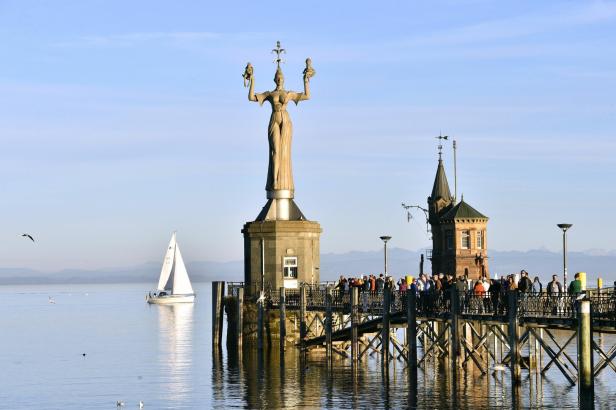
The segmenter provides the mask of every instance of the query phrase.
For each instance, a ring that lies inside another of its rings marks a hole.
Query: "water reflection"
[[[483,373],[469,361],[458,373],[452,371],[448,360],[431,360],[418,370],[416,380],[401,361],[393,361],[387,371],[382,370],[380,355],[369,356],[354,369],[350,360],[335,355],[332,366],[328,366],[324,352],[312,352],[306,355],[295,349],[289,349],[281,356],[277,348],[265,349],[261,354],[256,349],[247,346],[241,351],[216,352],[213,357],[212,390],[214,397],[213,407],[223,407],[229,403],[252,409],[303,408],[452,408],[577,408],[577,387],[568,385],[565,379],[556,372],[550,372],[543,376],[535,371],[523,370],[522,384],[512,387],[510,371]],[[596,385],[598,408],[616,398],[612,386],[599,381]]]
[[[193,314],[194,306],[191,302],[172,305],[158,305],[159,321],[159,333],[160,353],[159,360],[163,383],[161,388],[167,392],[166,397],[171,403],[181,403],[187,401],[190,397],[192,392],[191,367],[193,363]]]

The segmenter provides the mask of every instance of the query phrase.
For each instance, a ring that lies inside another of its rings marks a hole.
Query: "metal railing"
[[[568,320],[576,318],[577,303],[578,295],[535,293],[517,293],[517,312],[519,318],[533,321],[561,319]],[[457,293],[460,316],[490,316],[503,318],[507,316],[509,307],[507,292],[491,293],[476,293],[471,291]],[[306,294],[306,310],[325,311],[327,306],[327,289],[332,293],[332,311],[347,314],[351,312],[350,290],[335,289],[330,283],[304,285]],[[593,320],[601,325],[616,327],[616,289],[612,288],[590,289],[585,292],[585,296],[590,298],[591,302]],[[416,306],[418,317],[448,317],[451,313],[451,291],[424,291],[417,293]],[[376,316],[383,316],[384,296],[382,291],[367,291],[360,288],[358,309],[359,313]],[[407,291],[391,290],[390,314],[406,313]],[[285,305],[288,310],[300,310],[301,289],[285,289]],[[265,293],[267,307],[276,308],[280,303],[280,290],[267,288]],[[237,297],[237,289],[246,286],[241,282],[229,282],[227,285],[228,295]],[[258,295],[260,289],[254,294]]]

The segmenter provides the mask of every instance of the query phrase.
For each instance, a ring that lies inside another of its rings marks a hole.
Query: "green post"
[[[517,291],[513,290],[508,292],[508,299],[509,313],[508,311],[509,326],[510,363],[511,369],[512,385],[517,385],[521,384],[521,365],[520,367],[521,358],[519,342],[519,330],[518,307]]]
[[[359,288],[352,286],[350,294],[351,318],[351,353],[352,361],[355,368],[358,360],[359,349],[358,338],[358,330],[357,328],[359,320],[359,315],[358,311],[359,307]]]
[[[577,336],[578,340],[578,384],[579,407],[582,409],[590,409],[594,408],[594,388],[593,365],[592,338],[591,313],[591,304],[589,299],[586,298],[578,301],[578,332]]]

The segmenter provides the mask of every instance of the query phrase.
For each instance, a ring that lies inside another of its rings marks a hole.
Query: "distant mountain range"
[[[21,268],[0,268],[0,284],[41,284],[86,283],[156,283],[160,270],[160,263],[150,262],[135,266],[89,270],[68,269],[50,273],[45,273],[34,270]],[[562,253],[545,250],[531,250],[529,251],[489,251],[489,267],[491,273],[505,274],[518,272],[523,268],[533,276],[537,275],[544,280],[554,273],[562,274]],[[383,251],[354,251],[340,254],[321,254],[321,280],[336,280],[341,274],[349,276],[367,273],[380,273],[383,269]],[[568,268],[571,278],[576,271],[586,271],[591,281],[598,277],[602,277],[607,287],[616,279],[616,251],[591,250],[583,252],[568,252]],[[197,261],[186,264],[193,282],[205,282],[214,280],[243,281],[243,260],[226,262]],[[398,248],[388,249],[388,273],[397,276],[408,274],[416,275],[419,271],[420,252]],[[426,259],[424,271],[430,272],[430,262]]]

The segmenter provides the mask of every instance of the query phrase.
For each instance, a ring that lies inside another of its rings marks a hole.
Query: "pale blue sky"
[[[171,231],[177,228],[186,260],[233,260],[242,258],[242,224],[255,218],[265,201],[269,107],[248,103],[241,76],[246,61],[254,64],[257,90],[271,89],[274,67],[270,51],[278,39],[288,51],[284,67],[287,88],[299,89],[304,59],[310,55],[318,75],[312,79],[312,100],[289,108],[295,126],[293,153],[297,202],[308,218],[323,224],[321,252],[379,249],[381,233],[393,235],[392,246],[417,249],[430,246],[421,215],[407,224],[400,202],[425,205],[436,172],[436,136],[440,131],[458,138],[459,190],[470,204],[489,216],[488,246],[497,250],[560,249],[561,237],[555,223],[565,221],[575,224],[570,233],[570,249],[616,249],[611,205],[616,203],[616,1],[469,1],[321,2],[244,2],[79,0],[67,1],[0,0],[0,266],[46,269],[116,266],[160,260]],[[39,241],[34,247],[17,235],[30,231]],[[453,184],[451,153],[448,147],[445,157],[449,180]]]

